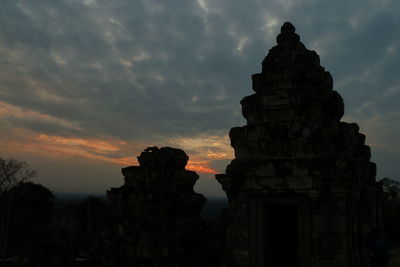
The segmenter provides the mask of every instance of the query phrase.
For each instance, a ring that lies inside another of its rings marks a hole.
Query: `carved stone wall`
[[[118,188],[113,188],[107,192],[110,200],[119,213],[120,223],[118,227],[120,240],[121,258],[120,264],[124,266],[147,267],[171,267],[202,266],[203,236],[203,230],[202,222],[199,217],[200,212],[206,200],[204,196],[193,191],[193,186],[199,177],[194,171],[184,170],[189,157],[182,150],[168,147],[149,147],[137,157],[141,166],[132,166],[121,169],[125,181],[124,185]]]
[[[230,223],[228,230],[229,266],[242,267],[274,266],[277,255],[285,255],[278,247],[288,245],[281,242],[281,238],[291,238],[288,257],[297,258],[291,261],[282,257],[282,264],[286,263],[301,267],[316,266],[344,267],[365,266],[364,238],[369,227],[380,225],[379,203],[377,196],[379,189],[375,181],[376,165],[370,161],[370,148],[365,145],[365,136],[360,133],[357,124],[339,121],[345,112],[342,98],[333,88],[332,76],[321,66],[319,57],[315,51],[310,51],[301,43],[293,25],[286,21],[277,37],[277,45],[270,49],[262,64],[262,72],[252,75],[253,95],[244,97],[241,102],[243,115],[247,121],[247,126],[231,128],[230,135],[231,144],[235,151],[235,158],[226,169],[226,174],[216,175],[217,180],[222,184],[229,201]],[[285,237],[285,232],[280,223],[292,229],[294,237]],[[281,232],[282,237],[276,236],[274,229]],[[269,250],[276,251],[275,255],[269,255]]]

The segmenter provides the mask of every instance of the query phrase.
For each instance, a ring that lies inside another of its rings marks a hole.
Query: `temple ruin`
[[[281,33],[276,37],[277,45],[270,49],[262,64],[262,72],[252,75],[252,87],[255,93],[241,99],[242,113],[248,122],[246,126],[231,128],[229,136],[236,155],[226,169],[226,174],[215,175],[228,196],[230,223],[228,230],[228,267],[271,267],[280,266],[303,267],[344,267],[365,266],[365,235],[371,226],[381,226],[378,196],[379,188],[375,180],[376,166],[370,160],[370,148],[364,144],[365,136],[360,133],[357,124],[339,121],[345,112],[342,97],[334,89],[331,74],[321,67],[318,53],[306,49],[292,24],[286,22],[281,28]]]
[[[138,159],[140,166],[132,166],[121,169],[125,182],[121,187],[107,191],[108,197],[119,214],[118,236],[120,241],[116,242],[120,248],[120,259],[114,260],[114,265],[123,266],[148,267],[201,266],[201,251],[197,251],[202,246],[202,225],[199,215],[206,200],[204,196],[193,191],[193,186],[199,177],[195,172],[184,169],[189,158],[183,150],[167,147],[150,147],[141,153]]]
[[[292,24],[285,22],[277,39],[277,45],[273,47],[263,61],[261,73],[252,75],[253,94],[243,98],[241,102],[243,115],[247,121],[246,126],[231,128],[229,136],[236,155],[226,169],[226,174],[215,175],[227,194],[229,204],[227,221],[221,214],[223,224],[206,224],[199,214],[206,199],[193,191],[193,186],[198,178],[196,172],[184,170],[189,157],[181,149],[149,147],[137,157],[140,165],[121,169],[125,180],[124,186],[110,189],[107,194],[119,216],[116,228],[118,249],[121,253],[111,266],[166,267],[221,267],[274,267],[279,266],[302,267],[366,267],[368,258],[365,243],[366,235],[370,227],[381,227],[380,200],[381,189],[375,180],[376,166],[370,160],[371,153],[356,123],[340,122],[345,111],[342,97],[333,89],[332,77],[321,65],[317,52],[306,49]]]

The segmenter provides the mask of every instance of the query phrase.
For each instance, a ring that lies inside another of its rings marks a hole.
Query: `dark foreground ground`
[[[391,252],[391,259],[389,263],[389,267],[400,267],[400,244],[399,244],[396,246],[392,247]]]

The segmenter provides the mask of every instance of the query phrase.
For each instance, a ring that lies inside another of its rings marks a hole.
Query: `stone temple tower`
[[[204,240],[203,223],[199,217],[202,208],[206,201],[204,196],[194,192],[193,187],[199,176],[193,171],[185,170],[189,158],[183,150],[169,147],[149,147],[142,152],[138,158],[140,166],[132,166],[121,169],[124,176],[124,183],[121,187],[108,189],[107,194],[116,213],[117,229],[114,244],[109,246],[119,252],[110,257],[115,261],[106,266],[159,267],[187,267],[206,266],[201,262],[206,254],[202,253],[205,249],[203,245]]]
[[[229,203],[230,224],[228,228],[228,265],[233,267],[271,267],[280,266],[303,267],[346,267],[365,266],[365,236],[370,227],[380,226],[379,187],[375,181],[376,167],[370,160],[370,148],[364,144],[365,136],[360,133],[357,124],[339,121],[345,112],[342,97],[333,89],[332,77],[320,64],[320,59],[316,52],[306,49],[292,24],[285,22],[277,39],[277,45],[273,47],[263,61],[261,73],[252,75],[252,86],[255,93],[242,99],[242,112],[247,121],[245,126],[232,128],[230,132],[231,144],[235,151],[235,157],[226,169],[226,173],[215,176],[226,192]]]

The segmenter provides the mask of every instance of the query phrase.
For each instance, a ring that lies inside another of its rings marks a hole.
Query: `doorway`
[[[265,203],[263,206],[263,222],[264,226],[263,237],[264,267],[270,267],[287,266],[296,267],[300,267],[299,250],[299,230],[298,207],[297,203]]]
[[[249,199],[251,207],[249,215],[249,246],[250,250],[251,266],[258,267],[279,267],[283,266],[298,267],[309,267],[311,259],[310,210],[310,203],[308,197],[300,194],[296,195],[282,195],[256,196]]]

